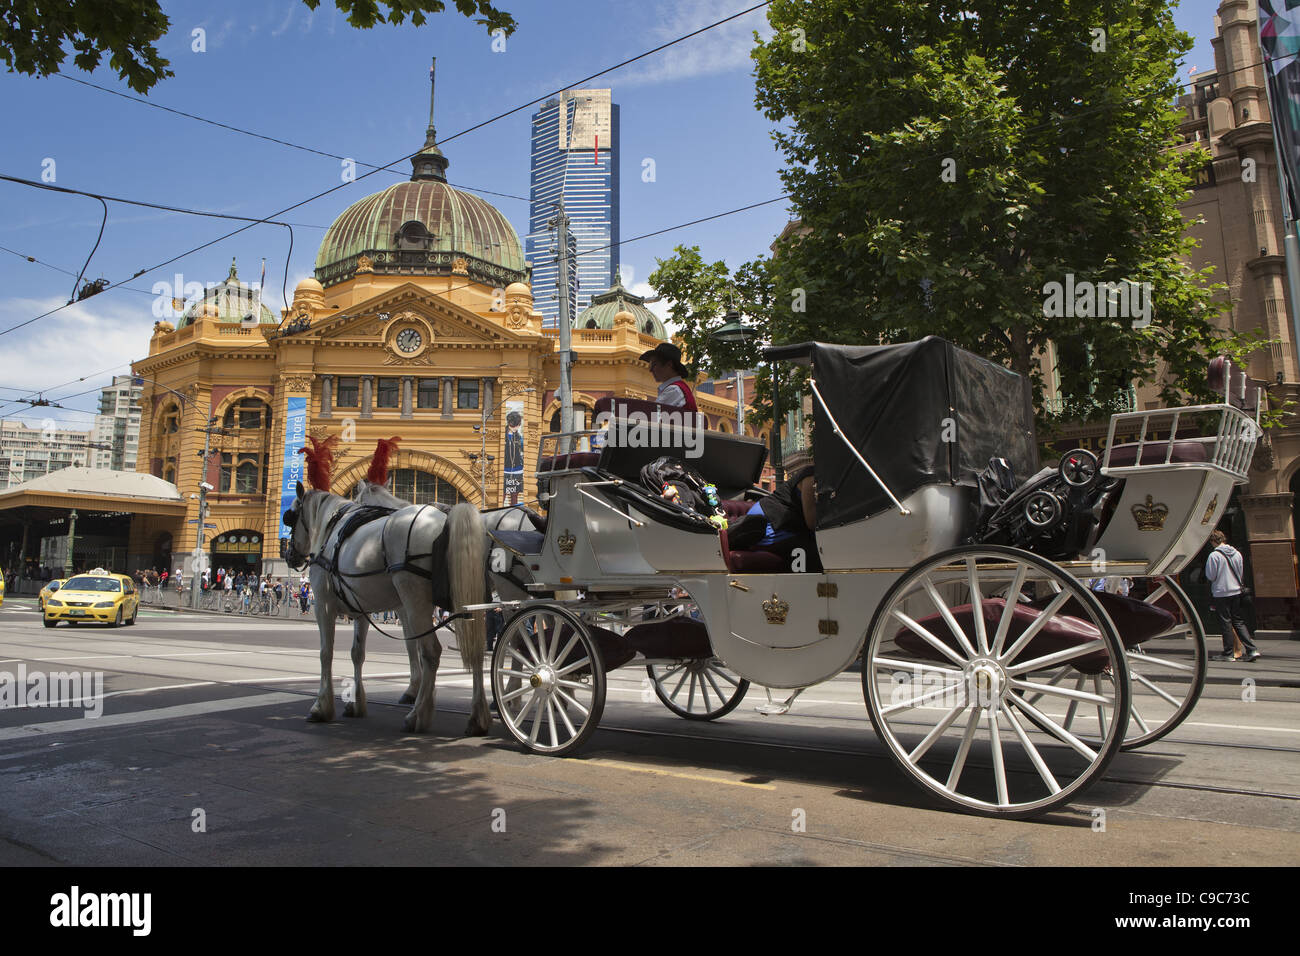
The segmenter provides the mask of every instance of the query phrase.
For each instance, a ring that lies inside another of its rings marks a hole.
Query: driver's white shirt
[[[674,376],[659,384],[656,402],[660,404],[671,407],[680,407],[686,405],[686,396],[683,389],[684,381],[680,376]]]

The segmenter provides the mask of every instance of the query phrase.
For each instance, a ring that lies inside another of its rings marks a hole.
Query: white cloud
[[[153,320],[148,299],[135,296],[115,298],[110,291],[75,304],[33,324],[0,338],[0,384],[38,392],[47,390],[46,398],[55,400],[89,390],[87,394],[68,398],[64,408],[30,408],[0,401],[0,417],[17,417],[31,425],[46,417],[83,430],[93,425],[93,416],[83,413],[97,405],[98,388],[110,384],[114,375],[129,374],[129,363],[147,356]],[[0,328],[7,328],[64,304],[60,299],[0,298]],[[7,390],[1,394],[12,397],[19,393]],[[73,381],[83,375],[86,381]]]
[[[748,72],[753,65],[749,53],[754,45],[753,34],[755,30],[764,38],[770,37],[772,32],[763,10],[760,9],[686,40],[635,64],[626,73],[620,72],[613,81],[622,86],[655,84],[735,71]],[[649,8],[661,12],[664,20],[648,32],[653,41],[666,42],[707,26],[744,8],[738,0],[675,0]]]
[[[288,7],[287,14],[279,26],[271,29],[271,37],[278,37],[288,30],[294,20],[297,7],[297,0],[292,0]],[[310,26],[310,22],[308,22],[308,29]]]

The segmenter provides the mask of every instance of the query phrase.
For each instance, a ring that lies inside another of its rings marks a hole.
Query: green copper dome
[[[621,275],[616,273],[615,284],[606,292],[593,296],[590,305],[574,318],[573,327],[579,329],[613,329],[615,316],[620,312],[626,311],[634,316],[638,332],[663,340],[669,339],[661,320],[644,305],[645,298],[630,293],[622,284]]]
[[[238,279],[235,261],[233,258],[230,271],[225,281],[207,290],[201,299],[197,300],[187,307],[177,324],[178,328],[191,324],[202,309],[209,306],[215,306],[217,320],[223,322],[240,322],[260,305],[259,323],[277,325],[280,321],[268,307],[260,302],[257,290]]]

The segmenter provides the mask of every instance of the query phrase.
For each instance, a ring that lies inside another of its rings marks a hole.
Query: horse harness
[[[390,563],[386,549],[385,534],[381,531],[379,536],[382,566],[376,570],[355,572],[342,571],[339,566],[339,555],[344,544],[358,529],[381,519],[387,522],[398,509],[383,506],[349,503],[336,511],[326,524],[322,539],[324,549],[337,527],[337,533],[332,554],[327,558],[322,554],[314,554],[309,562],[324,569],[337,596],[350,615],[368,617],[367,612],[355,605],[348,592],[355,592],[346,579],[394,573],[405,571],[427,579],[433,584],[432,568],[426,569],[410,564],[416,560],[435,557],[435,551],[419,554],[410,554],[410,545],[414,527],[429,505],[422,505],[408,523],[404,559]],[[470,612],[458,612],[435,624],[424,632],[410,637],[395,637],[370,620],[370,625],[390,639],[408,641],[415,640],[431,634],[459,619],[471,617]]]

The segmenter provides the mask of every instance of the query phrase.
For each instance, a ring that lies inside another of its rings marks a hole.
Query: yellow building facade
[[[299,467],[304,436],[341,436],[330,490],[347,496],[365,474],[379,438],[401,437],[400,451],[389,467],[393,492],[416,503],[468,501],[485,508],[511,503],[502,480],[511,412],[517,412],[524,445],[522,503],[536,504],[535,466],[540,436],[552,428],[560,373],[558,330],[541,328],[517,233],[502,214],[482,199],[446,184],[447,165],[430,126],[424,149],[412,158],[412,178],[361,200],[340,214],[321,243],[314,276],[297,285],[291,307],[274,317],[232,267],[229,277],[188,308],[176,323],[156,323],[147,355],[132,367],[143,383],[138,469],[175,483],[187,505],[184,520],[139,514],[131,525],[131,568],[171,566],[191,574],[199,532],[200,484],[209,484],[203,541],[210,566],[287,573],[279,554],[286,471]],[[572,336],[574,402],[580,425],[601,397],[654,398],[657,387],[639,356],[661,341],[662,327],[636,297],[617,287],[614,319],[577,316]],[[735,402],[696,392],[709,427],[734,430]]]

